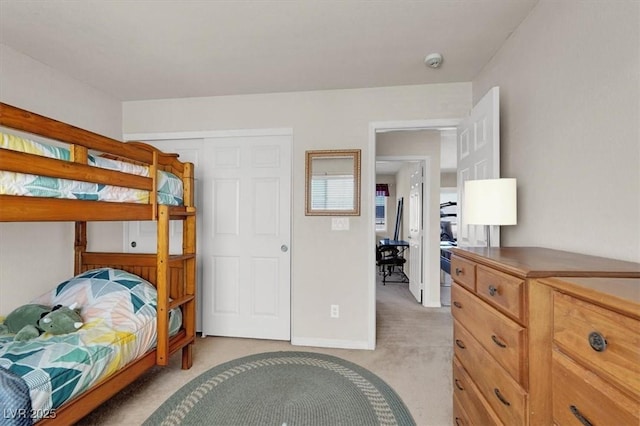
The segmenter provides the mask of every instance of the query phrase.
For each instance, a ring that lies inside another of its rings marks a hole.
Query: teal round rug
[[[144,425],[240,425],[244,426],[257,425],[291,426],[306,425],[415,425],[413,418],[405,405],[393,389],[373,373],[357,365],[337,357],[311,352],[272,352],[248,356],[216,366],[189,382],[170,397],[145,421]]]

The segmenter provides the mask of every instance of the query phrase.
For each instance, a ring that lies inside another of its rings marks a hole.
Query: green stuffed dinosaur
[[[70,333],[82,327],[83,323],[76,302],[68,308],[58,304],[52,308],[44,305],[36,304],[28,304],[17,308],[6,317],[3,324],[0,324],[0,335],[15,334],[14,341],[23,341],[38,337],[41,333],[46,332],[56,335]]]
[[[77,302],[68,307],[58,305],[50,312],[44,315],[38,322],[38,328],[45,332],[55,335],[66,334],[77,330],[83,326],[82,318],[80,315],[80,308],[77,308]]]

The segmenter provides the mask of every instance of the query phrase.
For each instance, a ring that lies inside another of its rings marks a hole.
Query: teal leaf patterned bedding
[[[14,343],[12,336],[0,336],[0,366],[21,378],[28,385],[33,413],[47,413],[87,390],[94,384],[111,375],[154,347],[157,339],[156,324],[157,293],[152,285],[138,276],[116,269],[102,268],[86,272],[60,284],[53,290],[30,302],[51,305],[61,304],[67,306],[77,301],[85,324],[77,332],[56,336],[46,333],[35,339]],[[178,308],[170,313],[170,333],[175,334],[181,326],[181,312]]]
[[[0,195],[15,195],[41,197],[62,198],[99,201],[141,203],[149,203],[149,192],[143,190],[56,178],[4,171],[0,171]],[[70,161],[70,152],[66,148],[40,143],[14,135],[0,132],[0,148],[29,153],[66,161]],[[178,177],[171,173],[163,171],[157,171],[158,203],[168,205],[183,205],[183,183]],[[149,167],[118,161],[89,154],[88,164],[96,167],[124,172],[141,176],[149,177]]]

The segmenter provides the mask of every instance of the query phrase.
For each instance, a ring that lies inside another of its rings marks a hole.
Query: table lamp
[[[464,223],[468,225],[484,225],[486,230],[487,240],[486,238],[487,248],[490,248],[490,226],[497,225],[515,225],[517,221],[516,190],[516,178],[500,178],[498,179],[491,179],[469,180],[464,182],[464,194],[463,215]]]

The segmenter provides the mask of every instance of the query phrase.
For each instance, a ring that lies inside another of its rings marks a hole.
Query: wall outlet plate
[[[339,318],[339,305],[331,305],[330,313],[330,317],[333,318]]]

